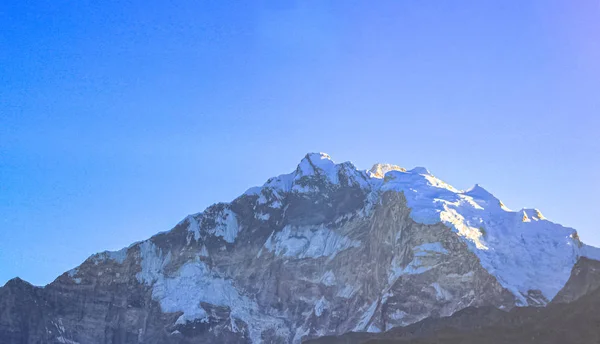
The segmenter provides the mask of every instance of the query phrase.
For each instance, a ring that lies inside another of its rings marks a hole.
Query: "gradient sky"
[[[307,151],[327,151],[337,162],[350,160],[364,170],[376,162],[391,162],[406,167],[423,166],[459,189],[480,183],[512,208],[538,207],[547,218],[578,229],[583,241],[600,246],[598,215],[600,205],[600,4],[599,0],[410,1],[7,1],[0,2],[0,285],[15,275],[41,286],[100,250],[120,248],[170,228],[188,214],[198,212],[216,201],[228,201],[274,175],[291,172]]]

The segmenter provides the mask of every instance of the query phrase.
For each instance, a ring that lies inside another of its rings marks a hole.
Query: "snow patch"
[[[65,338],[66,337],[60,336],[55,339],[60,343],[65,344],[79,344],[79,343],[73,340]]]
[[[216,220],[217,224],[215,228],[209,230],[209,233],[222,237],[226,242],[233,243],[235,240],[240,230],[237,219],[236,214],[230,209],[226,207],[221,213]]]
[[[348,284],[346,285],[336,293],[336,296],[348,299],[351,298],[358,289],[356,286],[350,285]]]
[[[160,248],[155,245],[152,241],[148,240],[139,244],[140,265],[141,271],[136,274],[136,277],[139,282],[151,285],[156,281],[164,277],[162,272],[165,266],[169,265],[171,258],[171,253],[169,252],[165,255]]]
[[[371,324],[367,330],[367,332],[372,333],[377,333],[381,332],[381,328],[380,330],[375,324]]]
[[[390,274],[388,278],[389,284],[392,284],[395,280],[404,275],[412,275],[421,274],[430,270],[433,266],[429,266],[422,262],[421,258],[416,257],[404,267],[400,266],[400,265],[396,257],[392,260],[392,266]]]
[[[314,312],[317,317],[320,317],[323,313],[323,311],[327,308],[329,304],[323,295],[318,301],[317,301],[314,307]]]
[[[376,299],[362,315],[358,323],[352,331],[357,332],[364,331],[374,314],[377,308],[378,302]]]
[[[68,271],[67,270],[67,274],[72,278],[75,277],[78,273],[79,272],[79,268],[77,267],[72,269]]]
[[[231,280],[225,279],[212,272],[202,261],[190,261],[181,266],[172,275],[166,276],[164,269],[171,260],[171,252],[165,254],[150,241],[140,243],[140,251],[142,271],[137,275],[138,280],[152,287],[152,298],[159,303],[163,312],[184,312],[177,320],[175,324],[185,324],[186,322],[198,320],[208,322],[208,315],[202,307],[201,302],[219,306],[229,307],[231,317],[239,319],[248,325],[250,338],[253,343],[261,343],[261,333],[268,329],[274,329],[278,335],[285,337],[289,335],[287,328],[282,320],[271,316],[262,315],[255,301],[242,294],[236,289]]]
[[[98,264],[107,260],[111,260],[121,264],[124,262],[127,256],[127,252],[128,248],[123,248],[123,249],[116,251],[104,251],[96,254],[91,257],[93,262],[97,265]]]
[[[338,253],[349,248],[360,246],[360,242],[346,237],[339,234],[333,230],[327,229],[324,225],[316,226],[293,226],[289,225],[284,227],[281,231],[271,235],[267,240],[264,247],[277,255],[299,258],[311,258],[328,257],[333,258]]]
[[[308,153],[300,163],[297,168],[296,180],[306,176],[314,176],[316,175],[323,176],[333,184],[339,184],[337,165],[331,160],[330,156],[324,153]]]
[[[436,282],[429,285],[435,290],[436,294],[436,298],[438,301],[442,301],[451,300],[453,297],[451,293],[442,287],[441,287],[439,283]]]
[[[392,261],[391,271],[388,278],[388,282],[391,283],[401,276],[406,275],[410,275],[421,274],[431,269],[436,263],[437,265],[438,256],[448,254],[448,251],[444,248],[440,242],[434,242],[432,243],[425,243],[412,248],[413,254],[413,260],[409,262],[405,267],[400,264],[399,257],[395,256]],[[435,264],[429,264],[432,258],[434,258],[436,262]]]
[[[334,273],[330,270],[329,270],[320,278],[319,282],[327,286],[331,286],[335,285],[335,277]]]
[[[79,344],[79,343],[71,339],[67,338],[68,337],[64,326],[61,318],[58,318],[57,323],[56,323],[52,321],[51,322],[55,327],[57,330],[59,336],[55,338],[59,343],[66,344]],[[51,333],[52,332],[47,329],[47,332]]]
[[[256,219],[263,221],[268,221],[270,218],[270,214],[268,213],[256,213],[255,216]]]
[[[199,256],[204,257],[209,257],[209,253],[205,245],[203,244],[199,253]]]
[[[600,248],[594,247],[589,245],[583,244],[580,250],[580,254],[581,256],[600,261]]]
[[[302,338],[305,336],[309,335],[310,331],[310,329],[303,326],[301,326],[301,327],[297,329],[292,340],[292,343],[296,344],[300,344],[302,342]]]
[[[440,242],[435,242],[433,243],[427,243],[416,246],[413,248],[414,254],[415,256],[420,257],[429,255],[434,254],[448,254],[448,252],[443,246]]]
[[[372,168],[368,171],[368,175],[373,178],[376,178],[383,179],[386,173],[392,171],[397,171],[406,172],[406,169],[396,165],[380,163],[376,163],[378,164],[374,164]]]
[[[195,241],[198,241],[200,238],[200,229],[199,222],[194,215],[190,215],[186,217],[188,224],[188,231],[192,234]],[[189,240],[188,243],[189,245]]]
[[[392,320],[399,321],[405,318],[408,314],[405,312],[401,310],[397,309],[394,313],[390,314],[390,317]]]

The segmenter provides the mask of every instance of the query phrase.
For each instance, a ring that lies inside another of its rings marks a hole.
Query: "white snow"
[[[230,243],[234,242],[240,230],[237,219],[236,214],[232,210],[227,207],[220,214],[216,221],[218,225],[213,229],[209,230],[209,233],[222,237],[226,241]]]
[[[364,331],[367,325],[370,321],[374,314],[377,308],[378,302],[376,299],[362,315],[358,323],[353,330],[355,332]]]
[[[278,335],[285,337],[289,335],[287,328],[282,320],[278,318],[261,314],[255,301],[240,293],[229,279],[225,279],[213,272],[201,261],[190,261],[179,267],[172,275],[166,276],[164,269],[171,261],[171,253],[164,254],[151,240],[140,243],[140,254],[142,271],[137,275],[138,280],[152,287],[152,298],[159,302],[163,312],[184,312],[175,323],[182,324],[193,320],[208,321],[208,315],[201,305],[201,301],[212,305],[229,307],[231,311],[231,317],[242,320],[248,325],[250,338],[253,343],[261,343],[261,333],[268,329],[274,329]]]
[[[270,217],[270,214],[268,213],[258,213],[258,211],[255,215],[255,218],[262,221],[268,221]]]
[[[200,231],[199,222],[197,218],[195,217],[200,216],[202,215],[200,214],[196,214],[198,215],[191,215],[187,216],[188,226],[188,231],[193,234],[193,236],[194,240],[198,241],[200,238]]]
[[[62,336],[60,336],[56,338],[59,343],[66,344],[79,344],[78,342],[68,339]]]
[[[68,337],[66,333],[66,331],[61,318],[58,318],[58,323],[54,323],[52,320],[51,322],[56,328],[59,335],[56,339],[59,343],[66,344],[79,344],[79,343],[71,339],[67,338]],[[47,332],[51,333],[53,332],[49,331],[46,327]]]
[[[366,189],[371,187],[367,171],[359,171],[349,162],[339,164],[335,164],[327,154],[323,153],[308,153],[301,161],[294,172],[271,178],[261,187],[251,187],[243,194],[249,196],[258,196],[257,204],[261,205],[266,204],[273,208],[281,208],[286,193],[292,192],[302,194],[320,192],[319,186],[312,183],[308,183],[306,178],[318,177],[333,187],[348,186],[358,186],[361,188]],[[347,178],[344,184],[340,179],[340,174],[344,174]]]
[[[403,311],[398,309],[394,313],[390,314],[390,318],[393,320],[397,320],[395,321],[401,320],[407,316],[408,315],[407,313]]]
[[[326,180],[333,185],[339,184],[339,172],[344,170],[350,180],[354,180],[371,195],[387,191],[403,191],[411,211],[411,219],[424,224],[444,223],[459,235],[479,258],[484,268],[498,279],[502,286],[512,291],[515,296],[525,302],[523,295],[530,290],[540,290],[547,299],[551,300],[566,282],[574,264],[581,255],[600,260],[600,250],[583,245],[573,236],[574,230],[548,221],[538,209],[524,209],[518,212],[511,211],[498,199],[478,184],[466,191],[458,190],[433,175],[425,167],[417,167],[408,171],[396,165],[376,163],[370,171],[357,171],[350,163],[335,164],[329,155],[322,153],[310,153],[300,163],[295,172],[270,179],[263,187],[249,189],[247,194],[271,195],[267,202],[283,202],[286,193],[291,192],[298,180],[305,176],[325,176]],[[289,245],[290,252],[301,250],[307,242],[302,238],[291,238]],[[425,268],[419,268],[419,261],[415,260],[403,273],[420,273]],[[294,191],[303,192],[315,191],[308,186],[298,187]],[[360,182],[367,179],[368,183]]]
[[[107,251],[106,254],[108,258],[120,264],[122,264],[126,258],[127,256],[127,248],[123,248],[123,249],[116,251]]]
[[[435,282],[430,285],[435,291],[436,295],[436,299],[439,301],[451,300],[453,297],[451,293],[447,290],[440,286],[440,284],[436,282]]]
[[[421,274],[425,272],[430,270],[433,266],[429,266],[422,262],[421,258],[417,257],[414,257],[413,260],[403,268],[398,261],[396,256],[392,261],[392,265],[390,275],[389,273],[388,281],[390,285],[399,277],[405,275],[412,275]]]
[[[295,333],[293,338],[292,341],[293,344],[299,344],[302,342],[302,338],[305,336],[309,335],[310,331],[310,328],[307,328],[303,326],[299,328],[298,328]]]
[[[581,256],[600,261],[600,248],[594,247],[589,245],[583,244],[580,250],[580,252]]]
[[[337,292],[336,296],[348,299],[351,298],[358,289],[357,287],[352,285],[346,284],[344,287]]]
[[[141,271],[136,274],[137,280],[141,283],[145,283],[149,285],[153,284],[157,280],[163,278],[162,270],[169,264],[171,259],[171,253],[169,252],[165,255],[160,248],[158,248],[152,241],[148,240],[139,244]]]
[[[331,286],[335,285],[335,277],[334,273],[330,270],[328,270],[320,279],[319,281],[323,284],[327,286]]]
[[[215,221],[217,225],[213,228],[206,228],[203,234],[200,225],[203,216],[207,216],[203,213],[198,213],[193,215],[189,215],[181,222],[187,222],[187,229],[190,234],[187,239],[188,246],[192,239],[198,241],[205,235],[212,235],[222,237],[226,242],[233,243],[235,240],[240,230],[236,215],[227,204],[216,216]]]
[[[319,317],[323,314],[323,311],[327,308],[329,304],[323,295],[318,301],[317,301],[314,307],[314,311],[316,316]]]
[[[312,185],[301,185],[297,183],[304,177],[313,176],[317,176],[324,177],[327,182],[333,185],[339,186],[353,186],[357,185],[362,188],[366,188],[370,187],[368,180],[368,173],[365,171],[358,171],[351,163],[347,162],[339,164],[335,164],[327,154],[323,153],[309,153],[300,163],[293,175],[293,184],[291,190],[302,193],[319,191],[318,189],[314,189]],[[343,174],[348,178],[343,185],[340,179],[340,174]]]
[[[399,257],[394,257],[392,261],[392,265],[390,274],[388,280],[390,284],[399,277],[405,275],[421,274],[433,268],[433,265],[427,263],[431,263],[431,257],[439,257],[437,256],[448,254],[448,251],[444,248],[440,242],[434,242],[432,243],[426,243],[413,247],[413,260],[403,267],[398,260]],[[425,259],[427,257],[430,259]],[[436,263],[437,265],[437,258]]]
[[[427,243],[416,246],[413,249],[415,257],[416,256],[425,256],[433,254],[448,254],[448,251],[444,248],[440,242],[436,242],[432,243]]]
[[[316,258],[326,256],[332,258],[338,253],[348,248],[360,246],[360,242],[355,240],[350,239],[334,231],[327,228],[323,225],[315,226],[295,226],[287,225],[282,230],[271,235],[265,243],[264,247],[277,255],[299,258]]]
[[[79,267],[77,267],[72,269],[68,271],[67,270],[67,274],[72,278],[74,277],[78,274],[79,270]]]
[[[377,333],[381,332],[381,328],[380,330],[375,324],[372,324],[368,327],[367,332],[372,333]]]
[[[484,268],[497,278],[501,285],[510,290],[525,304],[524,296],[530,290],[540,290],[547,299],[551,300],[567,281],[573,266],[579,256],[590,254],[591,249],[579,249],[577,242],[571,237],[575,230],[547,221],[538,210],[529,211],[528,221],[523,221],[523,212],[514,212],[504,206],[501,201],[479,185],[465,191],[458,190],[435,177],[423,168],[417,168],[406,172],[398,171],[387,171],[384,180],[373,178],[372,183],[382,191],[400,191],[404,193],[408,206],[412,209],[411,216],[418,223],[431,224],[442,221],[466,241],[470,249],[478,256]],[[425,272],[419,265],[417,258],[403,270],[394,269],[396,274]]]
[[[401,171],[405,173],[406,169],[396,165],[390,164],[376,163],[378,164],[374,164],[372,168],[368,171],[367,172],[370,177],[375,178],[383,179],[384,178],[386,173],[392,171]]]
[[[129,248],[123,248],[123,249],[116,251],[105,251],[95,254],[90,257],[92,260],[96,265],[107,260],[112,260],[120,264],[122,264],[126,258],[127,256],[127,249]]]
[[[334,187],[342,187],[343,176],[347,177],[348,185],[361,186],[367,195],[367,207],[355,214],[367,216],[371,208],[380,200],[381,192],[392,191],[404,193],[413,221],[425,224],[443,223],[465,241],[471,251],[476,254],[484,268],[497,278],[500,284],[509,290],[525,305],[527,291],[538,289],[550,301],[565,283],[576,260],[581,256],[600,259],[600,249],[581,244],[574,230],[548,221],[536,208],[512,211],[479,184],[466,191],[458,190],[432,175],[427,169],[420,167],[408,171],[395,165],[377,165],[370,171],[358,171],[349,163],[335,164],[327,154],[319,153],[306,155],[294,172],[269,179],[263,186],[249,189],[245,195],[257,196],[257,204],[277,208],[284,207],[288,193],[321,191],[304,184],[304,177],[317,176]],[[201,306],[202,302],[231,308],[231,329],[236,331],[235,319],[248,323],[252,343],[261,342],[260,334],[267,329],[273,329],[284,337],[289,334],[283,321],[274,316],[261,314],[256,303],[248,296],[238,290],[232,280],[224,278],[198,259],[187,262],[166,276],[165,267],[171,264],[171,252],[162,252],[151,240],[139,244],[141,270],[136,276],[139,281],[152,287],[152,295],[166,312],[184,312],[177,322],[182,323],[193,320],[206,321],[207,313]],[[299,259],[327,257],[333,258],[342,251],[361,246],[360,242],[324,225],[306,226],[288,226],[277,232],[273,232],[264,245],[264,249],[277,255]],[[413,247],[413,260],[403,267],[394,257],[390,274],[390,281],[404,275],[425,273],[435,264],[443,260],[448,251],[440,242],[430,242]],[[208,234],[222,237],[226,242],[234,243],[241,229],[235,214],[227,204],[217,216],[215,228],[206,229]],[[351,298],[359,288],[339,279],[329,269],[321,277],[315,276],[324,286],[339,285],[336,297]],[[379,330],[374,324],[369,325],[379,303],[375,301],[366,304],[354,331]],[[453,295],[436,282],[429,285],[439,300],[450,300]],[[188,229],[197,241],[201,236],[197,215],[188,217]],[[323,297],[316,301],[313,309],[315,316],[322,316],[329,302]],[[102,254],[103,258],[123,262],[127,251]],[[310,333],[310,328],[301,327],[294,333],[294,342]],[[390,315],[391,319],[400,321],[408,315],[400,310]],[[266,221],[269,215],[258,211],[255,218]],[[206,247],[202,246],[198,256],[209,256]],[[470,278],[472,272],[456,278]]]
[[[310,153],[299,163],[295,180],[299,179],[306,176],[314,176],[316,175],[325,176],[327,180],[334,184],[339,184],[337,165],[331,160],[330,156],[324,153]]]

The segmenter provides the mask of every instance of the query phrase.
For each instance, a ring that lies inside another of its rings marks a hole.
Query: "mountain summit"
[[[309,338],[355,331],[379,332],[416,322],[427,317],[450,315],[466,307],[486,305],[504,309],[520,306],[545,306],[565,285],[576,262],[582,257],[599,260],[600,250],[582,243],[575,230],[546,220],[535,208],[512,211],[479,184],[466,191],[456,189],[421,167],[408,170],[391,164],[377,164],[369,171],[359,170],[350,162],[337,164],[325,153],[309,153],[301,160],[295,171],[269,179],[263,186],[251,188],[231,202],[212,205],[202,212],[187,216],[172,229],[118,251],[95,254],[76,268],[65,273],[42,289],[23,283],[9,283],[0,289],[0,343],[77,343],[298,343]]]

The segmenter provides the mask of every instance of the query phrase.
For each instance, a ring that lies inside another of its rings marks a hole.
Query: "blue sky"
[[[460,189],[480,183],[512,208],[537,207],[549,219],[578,229],[583,241],[600,246],[597,217],[600,195],[600,4],[597,0],[567,1],[246,1],[134,1],[124,1],[3,1],[0,11],[0,285],[15,275],[41,286],[100,250],[117,249],[170,228],[188,214],[198,212],[216,201],[227,201],[274,175],[292,171],[307,151],[325,151],[339,162],[350,160],[364,170],[376,162],[392,162],[406,167],[425,166],[437,176]]]

